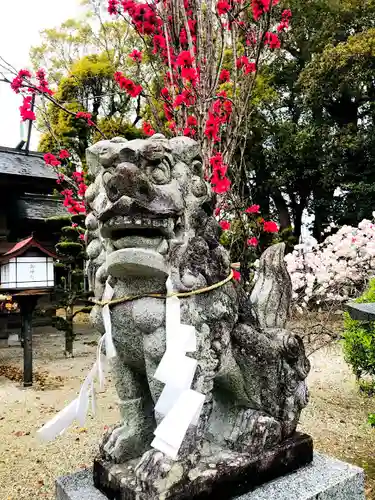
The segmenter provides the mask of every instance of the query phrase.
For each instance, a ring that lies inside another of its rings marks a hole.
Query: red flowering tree
[[[206,178],[210,181],[214,192],[218,195],[217,216],[221,216],[223,230],[231,227],[230,221],[236,220],[243,240],[243,251],[239,256],[243,265],[247,261],[248,248],[254,248],[259,235],[249,232],[246,211],[249,201],[243,199],[237,188],[237,176],[241,175],[243,152],[248,136],[247,119],[254,105],[254,94],[257,89],[258,76],[264,62],[272,60],[272,52],[280,48],[282,34],[289,26],[291,12],[280,5],[280,0],[208,0],[204,3],[200,0],[108,0],[108,13],[123,19],[135,32],[139,39],[138,48],[130,51],[129,57],[137,67],[137,82],[119,70],[113,76],[121,91],[141,104],[150,120],[143,120],[142,128],[145,135],[151,135],[157,130],[173,135],[184,135],[198,140],[201,145]],[[14,91],[23,94],[24,98],[21,114],[23,119],[36,119],[30,106],[33,94],[41,95],[60,107],[64,107],[54,99],[43,70],[38,71],[34,77],[26,70],[21,70],[10,83]],[[72,211],[79,210],[81,205],[79,193],[70,188],[62,190],[64,202]],[[100,131],[89,113],[82,111],[75,113],[65,110],[77,119]],[[276,226],[259,219],[259,229],[265,233],[274,233]],[[69,183],[75,185],[75,179],[69,179]],[[53,167],[56,160],[52,159],[50,163]]]
[[[204,3],[200,0],[108,0],[108,11],[111,15],[120,17],[134,29],[142,41],[143,51],[135,50],[129,55],[139,67],[139,80],[135,82],[121,72],[114,74],[121,90],[133,97],[142,96],[148,107],[150,119],[142,123],[145,135],[152,135],[156,129],[174,135],[184,135],[198,140],[201,144],[206,176],[218,198],[216,214],[220,218],[223,231],[230,231],[234,220],[242,242],[232,257],[239,258],[246,277],[250,250],[254,253],[260,240],[271,240],[260,236],[274,234],[278,229],[275,223],[256,218],[256,231],[245,211],[249,200],[244,200],[236,188],[236,179],[241,169],[241,151],[247,140],[247,118],[253,107],[253,96],[257,86],[257,77],[264,62],[272,59],[272,51],[280,48],[282,34],[289,26],[291,11],[280,6],[278,0],[208,0]],[[154,68],[155,79],[151,84],[142,71],[143,60],[147,60],[146,70]],[[233,238],[227,237],[229,248],[233,249]]]
[[[139,67],[139,81],[135,82],[119,71],[114,76],[121,89],[132,97],[143,96],[152,112],[152,120],[143,124],[144,133],[151,135],[154,130],[168,129],[171,134],[191,136],[201,143],[207,175],[210,177],[214,192],[220,194],[228,192],[231,184],[228,178],[228,165],[232,165],[235,154],[245,139],[246,119],[253,106],[252,97],[257,81],[257,75],[264,60],[269,60],[272,51],[281,47],[279,34],[288,28],[292,12],[280,9],[279,0],[209,0],[203,4],[200,0],[150,0],[146,1],[126,0],[108,0],[108,12],[112,15],[121,17],[132,26],[143,42],[144,51],[135,50],[129,55]],[[146,57],[148,62],[145,66],[148,72],[151,65],[155,70],[155,81],[153,85],[142,85],[149,80],[142,73],[142,62]]]

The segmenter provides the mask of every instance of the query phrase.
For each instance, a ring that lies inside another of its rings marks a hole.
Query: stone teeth
[[[153,221],[153,225],[157,227],[164,227],[164,228],[168,227],[168,220],[164,219],[162,220],[158,219],[160,220],[155,220]]]
[[[123,222],[126,224],[130,224],[132,221],[130,217],[128,217],[124,216],[123,218]]]
[[[167,253],[168,249],[168,244],[166,240],[164,239],[159,245],[157,249],[157,253],[158,252],[163,255],[165,255]]]
[[[142,221],[142,225],[145,226],[150,226],[151,224],[151,220],[149,219],[143,219]]]
[[[142,220],[140,219],[136,219],[133,221],[135,225],[140,225],[142,224]]]

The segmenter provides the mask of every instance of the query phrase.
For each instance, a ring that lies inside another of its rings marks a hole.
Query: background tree
[[[140,118],[140,103],[138,99],[135,103],[129,96],[118,92],[118,87],[112,76],[121,66],[133,77],[137,77],[138,67],[129,56],[137,42],[132,28],[117,20],[111,20],[108,15],[104,16],[101,2],[86,1],[87,11],[81,20],[69,19],[58,28],[46,29],[41,33],[42,43],[31,49],[30,55],[35,71],[41,67],[45,68],[49,77],[49,81],[57,86],[55,97],[64,109],[56,107],[53,103],[46,104],[43,100],[38,107],[38,126],[42,134],[39,149],[46,152],[67,149],[84,163],[85,159],[85,149],[94,142],[102,138],[98,131],[89,126],[84,122],[75,120],[73,115],[66,115],[65,108],[74,112],[81,111],[90,113],[92,121],[97,124],[105,136],[124,136],[130,139],[140,136],[140,132],[135,126]]]
[[[54,316],[52,325],[65,333],[65,356],[73,357],[73,344],[75,336],[74,325],[74,318],[81,312],[89,312],[91,308],[88,301],[88,294],[85,288],[85,248],[84,233],[85,209],[83,203],[77,199],[82,200],[86,190],[85,175],[81,168],[70,156],[67,150],[61,150],[59,154],[59,160],[51,154],[45,154],[45,161],[52,168],[58,169],[59,174],[58,185],[64,185],[69,178],[69,188],[63,189],[61,194],[65,197],[64,204],[69,213],[65,216],[53,217],[55,222],[59,222],[61,228],[57,235],[60,239],[56,245],[56,252],[59,257],[55,264],[56,272],[56,284],[54,292],[56,308],[64,310],[64,315]],[[78,304],[85,307],[77,308]]]
[[[57,278],[54,293],[54,301],[57,309],[63,310],[63,315],[54,316],[51,324],[59,330],[64,332],[65,338],[65,346],[64,353],[66,357],[73,357],[73,347],[75,336],[74,318],[80,313],[85,313],[90,312],[91,308],[87,300],[89,294],[85,291],[84,284],[85,248],[85,242],[79,237],[83,235],[85,215],[76,215],[68,218],[60,217],[58,221],[62,224],[59,241],[56,246],[57,255],[60,257],[55,264]]]
[[[138,137],[143,133],[135,127],[139,118],[134,107],[138,105],[131,100],[129,96],[118,92],[117,84],[112,77],[116,69],[109,60],[106,53],[87,56],[73,63],[67,76],[62,77],[54,96],[64,108],[56,107],[53,103],[49,103],[46,108],[39,108],[39,127],[42,132],[39,149],[45,152],[66,149],[84,164],[85,160],[85,152],[89,145],[101,139],[101,134],[95,129],[82,120],[76,120],[74,116],[67,114],[66,109],[76,113],[80,111],[90,113],[92,121],[96,123],[103,134],[109,137],[123,136],[129,139]]]
[[[246,149],[246,177],[243,182],[250,178],[255,203],[260,204],[264,213],[276,211],[283,230],[292,224],[296,241],[301,234],[302,216],[305,209],[315,217],[313,230],[315,238],[322,239],[324,229],[331,220],[354,223],[371,213],[370,207],[374,205],[372,176],[369,166],[373,157],[372,134],[370,130],[368,116],[361,122],[361,114],[355,110],[361,102],[362,110],[371,108],[371,97],[362,91],[370,81],[374,71],[371,62],[360,54],[365,49],[351,42],[351,60],[348,56],[344,66],[338,62],[339,56],[352,34],[357,32],[359,37],[371,38],[371,27],[373,23],[375,6],[373,1],[350,0],[346,1],[327,0],[309,1],[291,0],[287,3],[293,13],[291,28],[283,35],[281,49],[263,70],[273,93],[273,99],[260,101],[254,114],[250,118],[250,136]],[[341,186],[344,196],[337,197],[333,196]],[[350,93],[346,88],[351,74]],[[351,99],[359,95],[359,101],[352,103]],[[339,78],[343,85],[337,85]]]

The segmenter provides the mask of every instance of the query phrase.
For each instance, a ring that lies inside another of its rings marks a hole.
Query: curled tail
[[[259,274],[250,298],[252,310],[259,324],[263,328],[284,328],[289,315],[290,306],[292,295],[292,287],[291,280],[284,261],[285,247],[285,243],[280,243],[269,247],[262,255],[260,259]]]

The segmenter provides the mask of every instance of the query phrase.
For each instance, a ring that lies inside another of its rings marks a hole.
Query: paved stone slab
[[[253,491],[236,499],[237,500],[365,500],[364,485],[364,473],[362,469],[318,453],[314,453],[314,460],[312,464],[301,469],[296,472],[272,481]]]
[[[365,500],[364,485],[364,471],[359,468],[315,452],[313,463],[293,473],[270,482],[249,493],[236,498],[236,500]],[[109,500],[93,486],[92,470],[88,469],[72,475],[59,478],[56,482],[56,500]]]
[[[375,321],[375,303],[349,303],[346,307],[352,319],[362,321]]]
[[[93,480],[93,473],[91,468],[83,470],[71,475],[59,477],[56,481],[56,500],[109,500],[101,492],[94,487]]]

